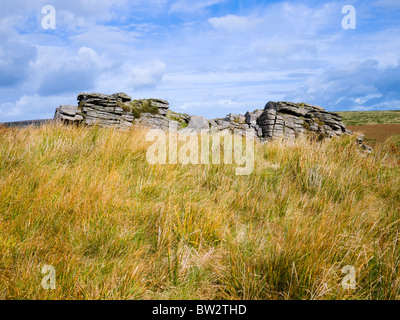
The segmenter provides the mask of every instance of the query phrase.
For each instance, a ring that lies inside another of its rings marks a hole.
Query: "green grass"
[[[40,128],[0,129],[0,299],[400,299],[400,251],[398,231],[400,226],[400,148],[398,140],[393,138],[368,155],[359,150],[352,135],[321,143],[300,139],[293,144],[276,141],[263,145],[256,144],[255,169],[250,176],[235,176],[236,165],[148,165],[145,152],[152,143],[145,141],[146,131],[119,132],[111,129],[58,126],[48,125]],[[357,290],[344,290],[340,284],[344,276],[341,271],[346,264],[356,267]],[[40,271],[45,264],[56,268],[56,290],[44,290],[40,284],[44,276]]]
[[[183,114],[179,113],[169,110],[168,110],[167,114],[167,118],[168,118],[171,120],[176,121],[179,123],[180,123],[181,128],[184,128],[188,127],[188,122],[183,119],[182,116],[186,117],[184,118],[189,118],[191,117],[187,114]]]
[[[400,124],[400,110],[393,111],[365,111],[343,112],[337,112],[342,116],[344,125],[363,125],[386,124]]]

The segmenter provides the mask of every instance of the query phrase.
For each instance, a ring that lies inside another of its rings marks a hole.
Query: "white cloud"
[[[6,119],[11,118],[16,118],[21,115],[22,115],[22,111],[14,104],[10,102],[5,102],[7,103],[0,104],[0,122],[6,121]]]
[[[143,66],[133,67],[130,72],[129,82],[132,86],[135,89],[152,88],[156,86],[160,83],[164,75],[166,68],[166,66],[164,62],[157,60]]]
[[[97,54],[92,48],[82,47],[77,52],[76,56],[57,64],[53,65],[53,67],[47,68],[42,72],[42,79],[38,89],[38,93],[44,96],[61,94],[67,92],[73,92],[94,89],[100,69],[100,59]]]
[[[14,102],[5,102],[0,105],[0,122],[24,120],[48,119],[53,117],[55,109],[61,104],[76,104],[76,96],[74,95],[55,96],[43,97],[37,94],[31,95],[23,95]]]
[[[127,46],[131,46],[137,43],[137,39],[144,34],[139,32],[133,31],[128,31],[124,30],[116,26],[94,25],[87,28],[83,31],[75,35],[71,35],[70,38],[73,44],[77,46],[84,44],[95,49],[108,50],[110,51],[116,47],[122,45]]]
[[[352,106],[363,107],[383,107],[400,108],[398,103],[400,96],[400,59],[397,66],[380,67],[378,61],[369,59],[360,63],[337,67],[332,68],[319,75],[310,78],[294,92],[288,94],[284,99],[291,99],[304,100],[313,103],[319,103],[338,110],[344,110]]]
[[[260,27],[262,23],[262,19],[259,18],[239,16],[229,14],[229,15],[223,17],[217,18],[210,18],[208,21],[212,24],[214,28],[224,30],[231,32],[240,31],[248,31],[252,29]]]
[[[92,49],[87,47],[81,47],[78,51],[77,55],[73,60],[77,63],[84,66],[85,67],[90,67],[94,65],[98,65],[100,61],[98,56],[96,52]]]
[[[170,6],[170,10],[169,10],[172,14],[173,12],[188,13],[193,13],[198,12],[198,11],[216,4],[218,4],[227,1],[225,0],[210,0],[194,1],[180,0],[176,2],[175,2]]]
[[[394,8],[398,1],[374,0],[357,7],[357,13],[365,19],[367,12],[369,21],[360,19],[359,28],[352,33],[341,28],[341,4],[333,1],[323,4],[300,2],[279,2],[241,1],[240,7],[221,0],[195,1],[167,0],[113,0],[51,1],[57,11],[57,30],[45,32],[38,27],[42,15],[41,8],[47,1],[7,0],[0,15],[0,77],[15,85],[6,88],[0,86],[2,101],[0,117],[37,118],[52,114],[57,104],[75,103],[77,93],[85,89],[107,93],[124,91],[136,98],[156,97],[168,100],[172,108],[211,117],[222,116],[230,109],[236,113],[263,107],[268,100],[297,100],[320,104],[325,107],[368,102],[383,105],[383,99],[399,101],[391,88],[384,88],[386,84],[395,87],[400,45],[396,37],[400,30],[398,24],[388,25],[374,16],[376,8],[371,3]],[[369,59],[377,60],[378,65],[358,78],[349,73],[352,86],[346,77],[333,79],[328,70],[342,70],[343,66],[358,66]],[[370,79],[376,70],[390,70],[387,74],[392,80],[371,83]],[[366,96],[387,91],[386,97]],[[10,82],[12,73],[18,78]],[[391,10],[379,10],[386,13]]]
[[[37,53],[36,48],[27,43],[19,41],[8,41],[0,45],[0,86],[11,86],[16,85],[24,81],[29,75],[30,63],[36,59]]]

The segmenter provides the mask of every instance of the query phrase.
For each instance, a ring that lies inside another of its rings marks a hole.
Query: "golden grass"
[[[400,299],[399,263],[400,175],[399,146],[389,140],[370,155],[363,154],[355,144],[355,137],[345,137],[321,143],[300,139],[294,145],[277,141],[264,145],[256,145],[255,170],[250,176],[235,176],[235,165],[148,165],[145,152],[151,143],[145,141],[145,131],[120,132],[108,129],[69,127],[47,125],[39,128],[0,129],[0,299]],[[344,276],[341,271],[346,264],[356,267],[357,290],[344,290],[340,284]],[[43,276],[41,269],[46,264],[56,268],[56,290],[44,290],[40,284]]]

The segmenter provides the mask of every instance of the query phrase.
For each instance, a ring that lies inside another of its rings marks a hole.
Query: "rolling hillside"
[[[400,140],[400,110],[394,111],[374,111],[338,112],[343,118],[343,122],[347,128],[353,131],[362,133],[366,135],[365,143],[375,147],[383,143],[388,139],[392,137],[397,140]]]

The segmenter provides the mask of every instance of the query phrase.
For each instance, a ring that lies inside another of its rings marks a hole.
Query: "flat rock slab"
[[[210,124],[209,120],[204,117],[200,116],[191,116],[188,126],[189,129],[200,130],[198,131],[205,129],[210,129]]]

